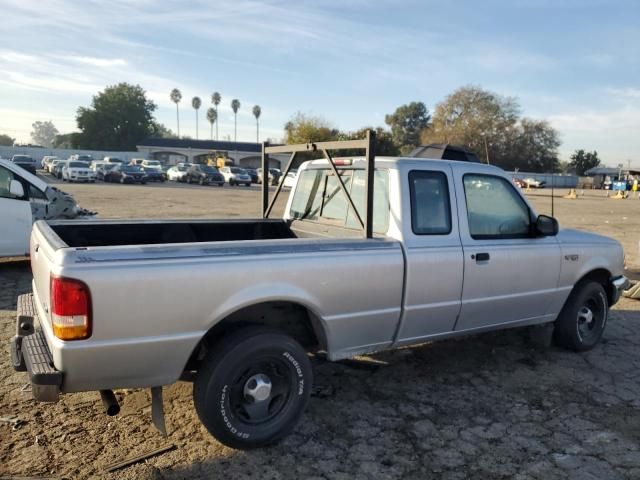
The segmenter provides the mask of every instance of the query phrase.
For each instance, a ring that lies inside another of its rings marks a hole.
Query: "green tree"
[[[421,143],[420,142],[422,132],[428,128],[431,117],[427,108],[423,102],[412,102],[398,107],[394,113],[385,116],[385,122],[391,127],[391,133],[394,143],[400,150],[402,154],[407,154]]]
[[[318,142],[339,139],[340,132],[324,119],[317,116],[308,115],[298,112],[284,125],[285,133],[285,141],[289,144],[295,144],[311,142]]]
[[[53,145],[53,142],[55,138],[59,133],[57,129],[51,121],[37,121],[32,124],[33,129],[31,133],[31,137],[34,142],[39,145],[49,148]]]
[[[211,140],[213,140],[213,126],[217,119],[217,112],[215,108],[211,107],[207,110],[207,119],[210,123],[211,127]]]
[[[486,163],[488,151],[491,163],[497,163],[498,157],[504,152],[510,132],[516,125],[519,115],[519,106],[515,99],[503,97],[475,86],[468,86],[457,89],[436,106],[432,121],[431,128],[423,132],[422,143],[448,143],[464,146],[478,154]]]
[[[53,143],[53,147],[63,149],[72,149],[79,148],[79,138],[78,140],[79,132],[71,132],[73,133],[61,134],[55,136]]]
[[[170,100],[176,104],[177,126],[178,138],[180,135],[179,112],[179,103],[182,99],[182,95],[179,89],[175,88],[170,93]]]
[[[570,157],[571,162],[569,164],[570,167],[575,168],[576,174],[582,176],[588,170],[595,167],[599,166],[601,162],[598,156],[597,151],[590,152],[586,152],[582,149],[577,149]]]
[[[340,140],[351,140],[364,139],[368,130],[374,130],[376,134],[375,154],[379,156],[396,156],[400,155],[400,150],[393,141],[392,133],[382,127],[372,128],[374,127],[364,127],[356,131],[338,135]],[[339,153],[342,155],[356,155],[361,156],[365,153],[361,150],[356,151],[345,151]]]
[[[557,152],[560,143],[557,131],[550,126],[548,122],[524,118],[519,121],[517,125],[509,130],[507,134],[508,139],[504,148],[506,149],[494,163],[508,170],[513,170],[517,168],[523,171],[536,172],[557,172],[561,170]]]
[[[218,117],[218,106],[221,102],[221,96],[219,92],[213,92],[211,100],[214,105],[214,106],[216,113],[216,120]],[[218,122],[216,122],[216,140],[218,140]]]
[[[153,116],[156,106],[151,100],[147,99],[145,91],[140,86],[122,83],[112,86],[106,87],[104,91],[94,95],[91,108],[80,107],[77,112],[76,118],[79,130],[79,148],[102,150],[134,150],[138,142],[154,133],[154,120]]]
[[[153,122],[153,126],[151,135],[158,138],[170,138],[174,139],[179,138],[172,130],[168,128],[163,124],[154,120]]]
[[[15,139],[5,134],[0,134],[0,145],[3,146],[13,146]]]
[[[261,114],[261,108],[259,105],[255,105],[253,108],[252,112],[254,116],[256,119],[256,124],[257,132],[256,141],[259,142],[259,118]]]

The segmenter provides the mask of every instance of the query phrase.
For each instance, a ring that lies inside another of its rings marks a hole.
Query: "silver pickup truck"
[[[497,329],[549,324],[557,345],[579,352],[593,348],[603,336],[610,306],[616,302],[625,283],[621,243],[599,235],[560,228],[554,218],[538,214],[500,168],[468,162],[403,158],[377,158],[374,173],[366,178],[363,158],[335,160],[314,160],[302,164],[281,220],[36,221],[30,240],[34,292],[18,298],[17,334],[11,342],[15,369],[28,371],[36,400],[56,401],[61,393],[99,390],[110,413],[118,411],[112,389],[151,387],[155,409],[164,386],[185,378],[194,380],[193,401],[201,421],[220,442],[235,448],[253,448],[284,437],[299,421],[313,385],[309,352],[324,352],[331,361],[392,348]],[[358,210],[365,207],[365,188],[373,177],[372,238],[361,238]]]

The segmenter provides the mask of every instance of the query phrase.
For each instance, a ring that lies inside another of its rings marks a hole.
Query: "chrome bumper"
[[[621,276],[615,277],[610,280],[610,282],[612,293],[612,300],[611,305],[615,304],[619,299],[623,291],[629,288],[630,284],[629,280],[623,275]]]

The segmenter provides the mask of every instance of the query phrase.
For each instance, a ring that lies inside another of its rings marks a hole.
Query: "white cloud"
[[[71,56],[67,58],[78,63],[98,67],[108,68],[109,67],[119,67],[128,65],[127,61],[121,58],[100,58],[84,56]]]

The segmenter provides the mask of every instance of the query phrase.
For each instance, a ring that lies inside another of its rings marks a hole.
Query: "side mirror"
[[[535,226],[536,232],[539,236],[556,236],[559,230],[559,225],[556,219],[550,216],[544,215],[539,215],[536,220]]]
[[[11,195],[15,197],[20,198],[24,197],[25,193],[22,184],[17,180],[11,180],[9,190]]]

